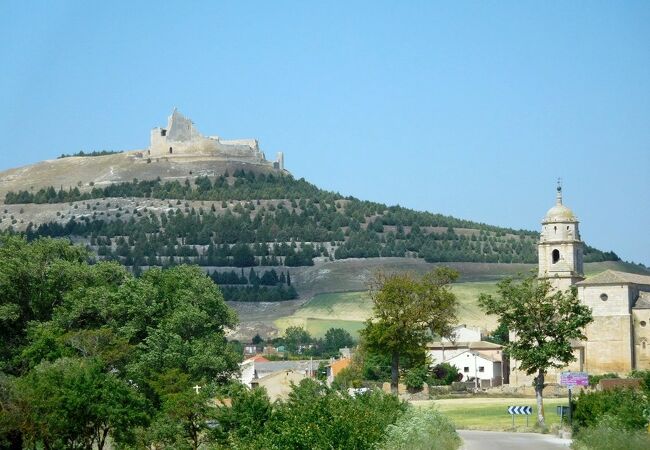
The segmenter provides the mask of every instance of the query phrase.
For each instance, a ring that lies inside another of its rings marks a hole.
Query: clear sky
[[[650,264],[650,1],[601,1],[353,2],[260,1],[256,2],[136,2],[128,1],[28,2],[3,0],[0,5],[0,170],[83,150],[146,148],[151,127],[163,125],[174,106],[193,119],[203,134],[217,134],[225,138],[257,137],[268,158],[284,150],[287,168],[296,176],[342,194],[514,228],[537,229],[546,210],[553,205],[556,177],[564,179],[565,202],[580,217],[583,239],[592,246],[617,252],[623,259]]]

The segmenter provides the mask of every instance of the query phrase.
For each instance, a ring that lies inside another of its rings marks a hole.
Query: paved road
[[[571,441],[566,439],[561,439],[553,435],[547,435],[532,433],[500,432],[479,431],[471,430],[457,430],[464,441],[463,450],[489,450],[493,449],[504,450],[524,449],[531,450],[550,450],[565,449],[570,446]]]

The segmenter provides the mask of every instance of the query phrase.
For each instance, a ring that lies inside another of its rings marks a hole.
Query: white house
[[[454,328],[451,334],[451,338],[443,338],[442,341],[445,342],[477,342],[481,341],[483,336],[480,327],[468,327],[464,324]]]
[[[492,355],[467,350],[443,362],[448,363],[456,367],[463,376],[462,381],[466,381],[479,380],[481,387],[501,386],[503,377],[501,360],[496,358]]]
[[[481,387],[497,386],[503,384],[502,346],[485,341],[471,342],[458,342],[440,341],[427,344],[427,355],[430,359],[433,366],[443,363],[447,363],[457,368],[463,377],[462,382],[476,379],[480,380]]]

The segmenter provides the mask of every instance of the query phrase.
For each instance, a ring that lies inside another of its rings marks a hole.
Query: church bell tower
[[[556,205],[549,209],[542,222],[542,229],[538,246],[539,270],[539,279],[548,279],[556,289],[565,290],[575,283],[584,279],[583,270],[583,243],[580,239],[578,221],[572,211],[562,203],[562,186],[558,179],[556,199]]]

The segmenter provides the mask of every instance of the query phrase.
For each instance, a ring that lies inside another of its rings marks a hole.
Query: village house
[[[502,346],[494,343],[484,341],[466,342],[454,342],[447,340],[443,340],[427,344],[427,355],[432,362],[432,366],[443,363],[447,363],[457,368],[462,376],[462,381],[477,380],[477,387],[489,387],[503,385],[504,375],[504,370],[502,350]]]

